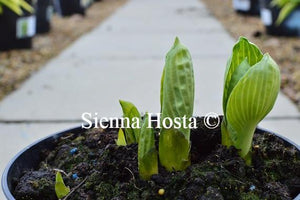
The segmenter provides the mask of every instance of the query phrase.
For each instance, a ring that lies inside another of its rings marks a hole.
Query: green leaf
[[[127,145],[124,133],[122,129],[123,128],[120,128],[118,134],[118,138],[116,142],[117,145],[120,146],[126,146]]]
[[[289,16],[291,12],[299,6],[300,6],[300,0],[273,0],[271,3],[272,6],[275,6],[281,9],[278,17],[276,21],[276,25],[278,26]]]
[[[119,100],[121,106],[123,111],[123,115],[124,117],[129,119],[131,128],[125,128],[125,133],[127,144],[137,143],[139,140],[139,136],[141,125],[141,118],[140,114],[135,106],[130,102]],[[138,123],[138,125],[136,125],[140,128],[135,127],[133,123],[134,122],[134,118],[137,119]]]
[[[249,64],[247,60],[247,58],[245,58],[242,62],[236,69],[232,74],[231,79],[230,83],[229,81],[229,88],[228,86],[229,95],[233,89],[244,74],[249,70],[251,66]]]
[[[34,11],[33,7],[25,1],[23,0],[19,0],[19,3],[20,7],[21,7],[31,13],[35,12]]]
[[[165,73],[165,69],[164,67],[161,79],[161,83],[160,98],[160,105],[162,109],[163,103],[163,86]],[[161,111],[162,113],[162,110]]]
[[[143,125],[140,133],[138,149],[138,161],[139,173],[142,179],[149,180],[152,175],[157,174],[158,174],[158,161],[157,152],[155,144],[155,137],[154,133],[153,128],[148,127],[149,123],[148,119],[149,117],[147,113],[146,113]]]
[[[229,83],[228,90],[230,91],[229,94],[230,94],[232,90],[238,82],[244,75],[248,70],[249,70],[250,66],[248,63],[246,57],[242,62],[236,69],[233,73],[231,77],[231,81]],[[224,131],[222,134],[222,137],[223,145],[230,146],[232,145],[231,141],[228,134],[230,133]],[[223,126],[227,124],[227,120],[225,115],[223,122],[224,122],[224,124]],[[227,108],[223,109],[226,110],[226,109]],[[225,111],[224,112],[225,114]],[[224,127],[223,128],[224,130]]]
[[[70,188],[66,186],[65,186],[62,176],[60,172],[57,172],[56,175],[55,189],[56,195],[58,199],[61,199],[66,196],[70,193]]]
[[[14,12],[18,15],[19,15],[19,16],[23,14],[23,12],[21,8],[17,2],[12,0],[1,0],[0,3],[1,4],[5,6]]]
[[[281,9],[278,17],[276,21],[276,25],[279,26],[290,14],[294,9],[300,5],[300,3],[295,3],[292,2],[288,3],[281,8],[283,9]]]
[[[276,6],[280,8],[281,8],[286,4],[290,2],[290,0],[274,0],[271,2],[271,6],[274,6],[272,7]]]
[[[261,60],[263,56],[263,55],[259,49],[255,44],[249,42],[246,38],[242,37],[240,37],[239,41],[235,45],[233,48],[232,54],[227,64],[225,75],[224,89],[223,96],[223,110],[225,114],[226,112],[226,107],[228,99],[232,90],[242,74],[246,69],[247,67],[245,63],[243,65],[241,70],[240,67],[239,67],[243,61],[247,60],[248,64],[251,66],[255,64]]]
[[[167,55],[162,80],[161,92],[162,120],[168,117],[173,120],[177,117],[181,118],[186,117],[188,120],[191,116],[192,118],[194,102],[194,75],[192,62],[190,54],[187,48],[181,44],[177,37],[173,46]],[[189,153],[190,149],[190,129],[181,124],[180,128],[176,129],[172,127],[170,129],[162,128],[160,133],[159,142],[159,153],[160,163],[167,169],[171,171],[174,170],[184,170],[190,163]]]
[[[177,129],[162,129],[161,132],[159,139],[159,154],[160,162],[167,170],[172,171],[184,170],[185,169],[191,164],[190,161],[190,142],[186,137],[186,135],[181,132]]]
[[[21,16],[23,13],[22,9],[28,10],[27,11],[32,13],[34,10],[32,6],[25,1],[23,0],[0,0],[0,7],[2,7],[2,5],[7,7],[18,15]],[[2,10],[1,8],[0,13],[1,15]]]
[[[250,68],[236,84],[231,93],[227,103],[225,116],[227,123],[222,125],[222,133],[228,135],[230,141],[236,148],[241,150],[240,153],[241,157],[246,158],[250,152],[253,135],[257,125],[272,109],[278,94],[280,87],[280,72],[278,66],[268,54],[265,54],[262,60]]]

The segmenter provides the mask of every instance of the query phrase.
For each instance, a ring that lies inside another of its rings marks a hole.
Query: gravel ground
[[[69,17],[62,18],[58,16],[54,15],[52,19],[52,28],[50,33],[42,35],[35,36],[33,40],[33,48],[30,50],[13,50],[5,52],[0,52],[0,100],[12,91],[18,88],[22,82],[32,74],[43,66],[47,61],[55,56],[79,37],[85,33],[88,32],[113,13],[118,8],[124,4],[127,0],[103,0],[95,3],[86,11],[86,16],[76,15]]]
[[[251,41],[258,45],[264,52],[268,52],[274,58],[281,68],[282,82],[281,88],[284,93],[297,105],[300,111],[300,38],[277,37],[266,35],[264,27],[259,17],[242,15],[235,12],[233,9],[231,0],[202,0],[206,5],[211,12],[223,25],[232,36],[237,39],[240,36],[245,36]]]

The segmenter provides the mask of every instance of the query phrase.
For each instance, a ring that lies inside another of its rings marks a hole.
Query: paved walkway
[[[196,82],[195,115],[203,115],[209,112],[221,113],[223,75],[226,63],[236,39],[232,39],[216,19],[212,17],[203,4],[197,0],[187,0],[183,1],[175,0],[130,0],[127,4],[93,31],[81,38],[57,57],[49,62],[45,67],[23,84],[21,88],[10,95],[0,103],[0,158],[0,174],[14,154],[35,140],[60,130],[81,124],[81,113],[86,112],[97,112],[99,116],[121,116],[121,109],[117,100],[122,99],[134,102],[140,111],[159,112],[159,102],[160,78],[164,63],[164,56],[171,46],[176,35],[189,48],[193,58]],[[280,133],[300,144],[300,137],[297,132],[300,128],[300,114],[287,98],[280,94],[279,99],[273,111],[262,124],[264,127]],[[0,200],[4,198],[0,193]]]

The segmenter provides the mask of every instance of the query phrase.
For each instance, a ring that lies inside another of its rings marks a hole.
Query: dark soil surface
[[[234,11],[232,4],[232,0],[201,0],[207,7],[211,12],[223,25],[232,36],[237,39],[241,36],[245,36],[251,41],[258,45],[264,52],[268,52],[274,59],[278,64],[281,70],[281,77],[282,81],[281,88],[282,92],[286,95],[297,105],[300,111],[300,38],[294,37],[283,37],[271,36],[266,34],[265,28],[259,16],[253,16],[241,14]]]
[[[54,182],[56,170],[63,170],[65,182],[73,192],[66,199],[79,200],[106,200],[145,199],[154,200],[159,199],[196,200],[215,200],[232,199],[237,200],[284,199],[293,199],[300,191],[300,157],[299,152],[295,147],[287,146],[284,141],[268,133],[255,134],[253,145],[252,166],[247,166],[239,156],[237,150],[232,147],[228,149],[220,144],[220,128],[212,130],[202,128],[192,130],[191,138],[192,142],[191,157],[192,165],[184,171],[178,172],[168,172],[161,167],[159,168],[160,174],[152,176],[151,180],[147,181],[139,179],[137,159],[137,145],[118,146],[114,143],[117,136],[117,129],[92,129],[77,135],[71,133],[66,137],[60,138],[54,150],[45,150],[40,153],[44,160],[37,169],[25,172],[21,178],[15,182],[16,187],[14,193],[16,199],[31,200],[55,200]],[[198,118],[199,127],[203,127],[203,119]],[[164,195],[158,193],[159,189],[164,189]]]

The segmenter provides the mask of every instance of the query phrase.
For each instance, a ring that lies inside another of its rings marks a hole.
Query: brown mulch
[[[30,50],[13,50],[5,52],[0,52],[0,100],[4,98],[8,94],[19,87],[21,83],[33,73],[42,67],[47,61],[60,53],[65,48],[82,35],[90,31],[94,28],[101,22],[113,13],[116,9],[125,4],[126,0],[103,0],[95,3],[86,11],[86,16],[76,15],[64,18],[54,15],[52,19],[52,28],[49,34],[39,35],[35,36],[33,40],[33,48]]]
[[[278,37],[266,35],[265,31],[264,26],[258,16],[251,16],[243,15],[236,13],[233,9],[231,0],[202,0],[206,5],[211,12],[223,25],[227,30],[234,38],[238,39],[239,36],[245,36],[251,41],[258,45],[264,52],[268,52],[278,64],[281,69],[282,82],[281,89],[298,107],[300,110],[300,38]]]

